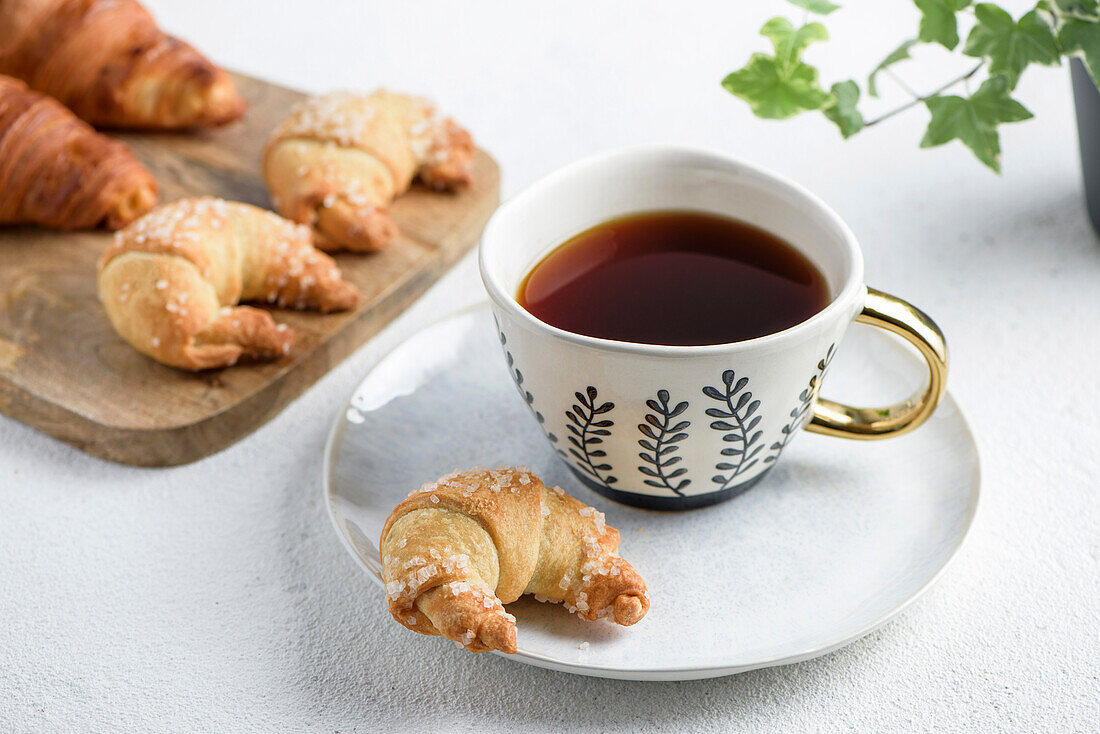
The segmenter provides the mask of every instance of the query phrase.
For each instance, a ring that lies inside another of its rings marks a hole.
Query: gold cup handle
[[[935,323],[924,313],[910,304],[893,296],[868,288],[866,300],[862,311],[854,321],[883,328],[904,338],[918,349],[927,362],[929,373],[929,385],[904,401],[887,407],[873,408],[855,407],[818,397],[811,421],[806,425],[806,430],[827,435],[863,440],[872,440],[898,436],[917,428],[931,416],[940,401],[945,388],[948,366],[948,354],[944,336]]]

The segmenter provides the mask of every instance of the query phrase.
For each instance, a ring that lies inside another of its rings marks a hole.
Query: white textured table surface
[[[150,3],[163,23],[228,66],[311,91],[384,85],[427,93],[468,126],[503,166],[506,196],[561,164],[610,146],[651,141],[686,143],[732,153],[791,176],[818,192],[846,218],[863,243],[869,283],[919,303],[940,322],[952,345],[951,389],[968,415],[983,452],[983,503],[972,537],[940,584],[888,626],[841,651],[810,662],[722,679],[680,684],[627,683],[554,674],[412,635],[391,621],[377,592],[340,546],[320,502],[321,450],[331,417],[367,366],[413,330],[482,296],[472,257],[467,258],[418,304],[260,431],[219,455],[180,469],[146,470],[108,464],[0,417],[0,731],[102,731],[651,730],[663,731],[865,729],[1093,730],[1100,726],[1100,380],[1100,242],[1084,219],[1068,74],[1064,69],[1029,71],[1018,93],[1037,119],[1005,128],[1005,177],[984,171],[957,143],[928,152],[916,149],[927,114],[917,110],[845,142],[818,116],[779,124],[756,121],[717,81],[763,43],[755,30],[784,3],[563,2],[559,3],[185,2]],[[916,13],[907,1],[854,0],[829,19],[835,42],[812,52],[829,80],[869,67],[915,29]],[[927,69],[908,71],[911,83],[927,89],[944,76],[934,53]]]

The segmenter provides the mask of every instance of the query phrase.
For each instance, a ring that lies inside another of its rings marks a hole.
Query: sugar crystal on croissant
[[[571,611],[588,620],[608,619],[627,626],[642,620],[650,605],[645,583],[635,569],[618,555],[619,532],[605,524],[603,514],[556,488],[548,488],[526,468],[474,469],[450,473],[412,493],[392,511],[382,531],[380,549],[390,612],[399,623],[419,633],[444,636],[475,652],[494,650],[516,652],[516,623],[503,605],[529,593],[541,601],[562,602]]]

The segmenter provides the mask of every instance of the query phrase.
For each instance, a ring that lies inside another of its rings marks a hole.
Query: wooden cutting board
[[[96,260],[111,238],[104,232],[62,233],[32,228],[0,228],[0,411],[89,453],[118,462],[150,467],[188,463],[223,449],[265,423],[407,307],[475,243],[499,199],[499,169],[489,156],[479,150],[474,161],[474,186],[461,194],[442,194],[416,187],[393,204],[391,211],[402,234],[382,253],[336,257],[346,279],[358,286],[364,297],[357,311],[333,315],[275,310],[276,320],[292,325],[299,337],[291,353],[283,359],[194,374],[163,366],[136,352],[113,331],[96,296]],[[259,174],[259,154],[268,132],[304,94],[240,75],[235,78],[250,107],[243,120],[223,128],[191,134],[121,135],[158,180],[161,202],[205,193],[269,208],[267,189]]]

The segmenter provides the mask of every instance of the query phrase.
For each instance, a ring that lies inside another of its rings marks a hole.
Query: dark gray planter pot
[[[1081,60],[1075,58],[1070,61],[1072,83],[1074,95],[1087,210],[1094,229],[1100,234],[1100,94]]]

